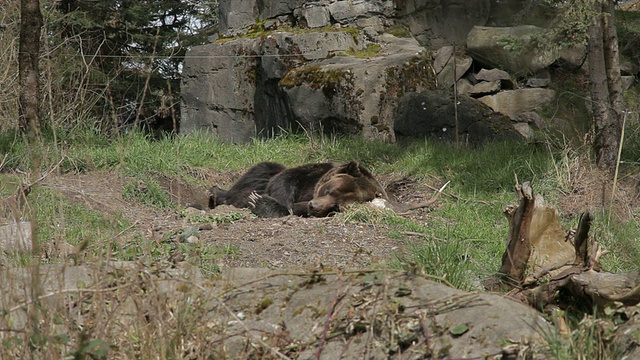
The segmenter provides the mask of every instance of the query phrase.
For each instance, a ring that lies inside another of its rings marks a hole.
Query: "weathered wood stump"
[[[627,305],[634,305],[640,303],[640,274],[636,272],[621,274],[603,272],[598,258],[605,253],[598,243],[588,235],[593,217],[589,212],[582,213],[577,229],[573,231],[567,231],[562,227],[555,209],[545,206],[541,197],[534,195],[529,182],[516,186],[520,199],[518,207],[509,207],[504,211],[509,219],[510,227],[506,248],[499,271],[484,283],[486,290],[499,291],[509,290],[509,296],[541,310],[551,307],[578,307],[590,312],[594,305],[600,309],[617,302]]]

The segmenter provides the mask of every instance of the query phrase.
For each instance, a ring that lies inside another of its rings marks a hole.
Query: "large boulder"
[[[241,38],[194,47],[185,61],[181,93],[182,101],[181,132],[209,131],[226,140],[237,142],[244,142],[255,136],[257,131],[266,131],[267,127],[289,128],[286,118],[286,109],[279,108],[276,103],[269,101],[269,97],[278,97],[277,86],[278,82],[292,67],[315,60],[327,58],[342,52],[361,48],[352,35],[343,31],[313,32],[297,34],[282,32],[277,32],[263,38],[251,39]],[[256,111],[256,105],[260,110]]]
[[[415,41],[387,36],[388,43],[384,43],[380,56],[374,58],[338,57],[321,61],[313,65],[294,69],[279,83],[287,105],[290,126],[328,133],[361,134],[366,137],[394,141],[393,124],[398,100],[404,93],[425,90],[434,86],[434,81],[429,70],[429,62],[423,50]]]
[[[139,263],[111,262],[74,266],[64,264],[14,268],[6,267],[0,274],[0,284],[3,290],[0,305],[6,312],[1,319],[6,341],[27,340],[32,328],[33,303],[37,303],[41,321],[38,331],[45,337],[54,339],[64,333],[66,341],[58,347],[63,354],[84,348],[90,355],[104,350],[103,358],[122,358],[139,348],[139,341],[130,341],[148,335],[147,341],[160,334],[170,336],[163,351],[191,358],[228,358],[242,359],[271,357],[264,354],[283,354],[292,359],[362,359],[365,353],[369,359],[406,359],[411,353],[430,358],[484,358],[489,355],[505,357],[515,351],[524,357],[545,353],[545,335],[555,331],[552,325],[533,309],[497,294],[467,293],[415,275],[393,270],[371,270],[328,272],[275,271],[266,269],[228,269],[211,279],[205,278],[200,270],[184,262],[175,264],[160,262],[151,267]],[[86,329],[101,324],[99,341],[86,339]],[[24,353],[18,345],[16,355]],[[35,301],[33,293],[42,295]]]
[[[397,16],[403,22],[407,23],[414,37],[422,44],[426,46],[439,47],[454,44],[464,44],[467,35],[474,25],[485,25],[490,15],[491,5],[491,0],[478,0],[474,1],[462,0],[395,0]]]
[[[470,143],[480,143],[484,141],[518,136],[510,119],[503,115],[494,113],[489,107],[467,96],[462,95],[458,97],[457,110],[455,101],[450,91],[426,91],[418,93],[407,93],[400,100],[394,130],[398,141],[419,137],[456,141],[456,123],[457,127],[459,140]]]
[[[332,133],[360,134],[394,141],[393,118],[399,97],[408,91],[421,91],[434,85],[426,51],[413,38],[397,38],[389,34],[379,37],[380,50],[372,57],[357,57],[357,50],[363,50],[364,40],[354,38],[352,32],[340,31],[301,32],[300,34],[279,31],[257,39],[237,39],[193,48],[185,64],[182,93],[182,121],[181,132],[210,131],[227,140],[239,142],[247,141],[256,134],[273,135],[282,130],[311,130]]]
[[[208,131],[224,139],[232,141],[243,141],[255,135],[255,121],[253,113],[255,88],[255,59],[247,56],[255,52],[255,42],[247,39],[239,39],[234,42],[209,44],[192,48],[185,60],[181,90],[181,132],[186,134],[198,131]]]
[[[16,221],[12,219],[6,224],[0,224],[0,250],[9,253],[23,252],[28,253],[32,251],[33,243],[32,229],[31,222],[27,221]]]
[[[519,114],[539,110],[542,106],[547,104],[555,98],[555,91],[550,89],[536,88],[523,88],[525,89],[508,90],[478,98],[478,100],[485,104],[495,111],[506,115],[515,120],[517,119]]]
[[[533,46],[526,46],[527,42],[536,38],[542,38],[547,30],[536,26],[526,25],[513,27],[494,27],[474,26],[469,33],[467,39],[467,47],[474,60],[482,64],[503,69],[513,73],[522,75],[544,69],[556,61],[559,57],[558,52]],[[510,50],[504,46],[503,42],[512,40],[518,43],[518,51]]]
[[[545,41],[547,29],[531,25],[523,25],[514,27],[497,27],[475,26],[469,31],[466,42],[469,53],[477,63],[490,67],[496,67],[520,76],[535,73],[554,63],[558,65],[572,69],[581,67],[586,59],[586,45],[573,45],[558,49],[547,49],[534,45],[538,42]]]

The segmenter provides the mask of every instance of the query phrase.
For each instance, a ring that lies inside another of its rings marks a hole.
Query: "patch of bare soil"
[[[401,252],[407,239],[390,238],[387,226],[346,221],[340,218],[303,218],[294,216],[272,219],[257,218],[245,210],[239,210],[229,206],[221,206],[213,210],[207,209],[208,193],[204,186],[194,186],[178,180],[162,177],[157,180],[170,194],[173,200],[183,209],[187,207],[189,213],[215,216],[242,212],[243,216],[237,220],[215,225],[199,224],[199,242],[227,250],[220,257],[219,267],[259,267],[282,268],[352,268],[371,267],[388,262],[397,252]],[[121,215],[132,223],[135,231],[150,241],[158,241],[170,233],[192,226],[178,211],[157,209],[135,201],[122,199],[123,185],[130,180],[109,172],[91,172],[84,174],[49,175],[44,184],[47,188],[65,195],[70,201],[82,203],[93,210],[112,215]],[[429,199],[433,194],[432,187],[407,179],[394,180],[382,179],[387,181],[389,191],[401,201],[421,201]],[[240,172],[218,173],[202,170],[197,174],[203,183],[228,187],[239,176]],[[417,221],[428,222],[430,218],[428,209],[415,211],[410,216]],[[199,211],[189,205],[205,209]]]

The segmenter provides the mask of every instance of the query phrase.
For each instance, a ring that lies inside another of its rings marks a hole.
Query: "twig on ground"
[[[437,192],[432,198],[424,202],[415,204],[409,204],[404,210],[406,211],[403,213],[398,214],[401,215],[408,213],[409,211],[418,209],[428,207],[434,204],[442,193],[445,188],[449,185],[450,181],[447,181]]]
[[[109,292],[120,289],[128,287],[133,285],[133,283],[130,283],[108,288],[100,289],[89,289],[91,288],[84,289],[80,289],[76,288],[72,289],[65,289],[41,295],[37,297],[38,302],[43,299],[58,295],[73,293],[98,293]],[[21,304],[15,306],[6,311],[9,313],[11,313],[28,306],[32,304],[37,300],[33,299],[30,299]]]
[[[9,153],[5,154],[1,162],[0,163],[0,173],[2,170],[6,164],[8,157]]]
[[[522,286],[530,285],[536,283],[539,279],[548,274],[552,271],[559,269],[565,266],[573,264],[572,259],[567,261],[558,263],[550,264],[546,265],[548,266],[543,267],[537,271],[532,275],[523,281]]]
[[[28,186],[31,187],[34,185],[35,185],[43,180],[47,177],[52,173],[57,170],[64,160],[65,160],[66,156],[62,156],[62,157],[58,163],[53,167],[46,172],[39,178],[35,181],[29,184]]]

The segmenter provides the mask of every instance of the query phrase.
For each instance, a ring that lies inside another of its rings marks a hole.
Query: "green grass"
[[[362,59],[366,59],[370,58],[377,57],[381,49],[381,44],[368,44],[366,48],[361,50],[356,50],[352,49],[344,52],[339,55],[348,56],[353,56]]]
[[[24,170],[36,167],[41,174],[63,160],[59,170],[63,172],[80,172],[96,170],[114,171],[132,178],[123,188],[123,196],[159,208],[171,207],[170,198],[153,178],[159,174],[188,178],[192,176],[188,170],[195,168],[211,168],[221,171],[243,170],[261,161],[277,161],[291,166],[305,162],[330,161],[342,162],[357,159],[376,174],[392,173],[399,177],[408,176],[437,185],[451,181],[447,191],[456,195],[457,199],[446,199],[428,224],[419,224],[397,215],[359,210],[346,214],[345,221],[385,223],[391,229],[389,235],[399,239],[406,231],[425,235],[413,241],[410,253],[398,255],[398,264],[416,264],[428,270],[447,253],[447,259],[460,259],[460,274],[472,274],[480,280],[498,269],[509,225],[501,214],[503,206],[517,201],[513,182],[531,180],[536,191],[552,201],[566,186],[565,176],[580,153],[538,144],[526,144],[516,141],[491,142],[476,148],[456,147],[451,144],[428,141],[418,141],[406,145],[389,144],[364,139],[288,134],[272,139],[258,139],[246,144],[227,144],[204,134],[169,137],[154,140],[138,131],[110,139],[88,130],[71,133],[57,131],[57,145],[49,132],[38,151],[27,145],[21,137],[4,133],[2,149],[11,153],[6,168]],[[129,225],[122,221],[102,220],[95,214],[65,203],[44,189],[36,198],[44,224],[39,231],[41,238],[64,237],[75,246],[86,238],[105,238]],[[637,268],[640,250],[635,241],[640,235],[636,221],[608,224],[601,221],[596,223],[600,240],[613,255],[603,259],[608,268],[620,271]],[[166,249],[149,249],[144,256],[164,255],[168,253]],[[9,193],[16,187],[4,181],[0,191]],[[462,288],[476,288],[474,280],[470,283],[462,281],[456,285]],[[56,233],[59,222],[64,221],[65,233]],[[123,258],[136,258],[141,253],[123,255]],[[452,270],[442,270],[442,274],[453,274]],[[3,174],[3,179],[11,178]]]
[[[618,316],[618,313],[611,316],[604,317],[598,314],[588,315],[576,315],[568,314],[563,311],[555,311],[552,317],[553,322],[557,325],[559,321],[564,321],[570,332],[562,335],[556,325],[550,333],[542,333],[549,346],[550,352],[554,359],[562,360],[579,359],[600,359],[604,360],[621,358],[625,349],[618,348],[612,343],[613,331],[616,327],[615,320]]]
[[[37,232],[39,243],[43,244],[55,238],[65,241],[72,245],[77,245],[88,239],[95,241],[114,235],[131,225],[121,216],[109,216],[87,207],[81,203],[69,203],[62,195],[54,194],[51,190],[41,187],[35,189],[32,195],[35,208],[36,220],[39,225]]]
[[[180,174],[182,167],[208,167],[221,170],[233,170],[244,169],[256,163],[267,160],[280,162],[287,165],[328,160],[340,162],[356,159],[376,173],[394,172],[422,179],[429,176],[435,176],[452,181],[459,191],[478,192],[511,191],[515,173],[522,179],[530,179],[548,172],[548,150],[533,145],[525,146],[517,141],[490,143],[478,149],[461,148],[457,149],[449,144],[429,142],[417,142],[408,146],[395,145],[357,138],[340,138],[319,136],[289,135],[267,140],[255,140],[249,144],[233,145],[226,144],[210,136],[199,134],[154,140],[141,133],[135,132],[119,138],[108,140],[96,134],[85,133],[81,136],[70,137],[60,136],[65,148],[46,142],[41,151],[33,154],[20,139],[5,147],[11,154],[7,168],[33,169],[32,156],[38,157],[38,168],[42,171],[49,169],[65,157],[62,170],[66,172],[80,172],[94,170],[116,170],[130,176],[139,176],[143,174]],[[514,152],[518,153],[518,157],[513,156]]]
[[[184,218],[191,224],[199,224],[206,223],[214,225],[225,223],[232,223],[237,220],[241,219],[246,216],[240,211],[221,214],[206,214],[198,213],[188,214],[184,211],[180,211],[180,215]]]
[[[508,222],[502,214],[502,205],[514,202],[513,195],[504,193],[492,202],[481,201],[476,199],[455,201],[447,200],[442,201],[443,205],[433,212],[435,216],[426,223],[418,223],[388,210],[382,210],[363,205],[353,206],[346,211],[335,216],[338,221],[348,221],[384,225],[388,228],[388,236],[405,240],[407,245],[405,251],[397,254],[390,264],[394,268],[412,269],[416,267],[428,274],[443,278],[449,283],[458,288],[468,290],[481,290],[481,281],[495,273],[498,268],[505,248],[508,228]]]
[[[132,225],[120,214],[110,215],[92,209],[81,203],[71,203],[62,195],[55,193],[47,188],[35,187],[29,197],[33,216],[31,221],[36,224],[34,229],[36,242],[42,247],[43,252],[55,257],[60,255],[62,259],[72,258],[78,260],[89,258],[91,262],[104,254],[103,244],[110,241],[117,242],[123,237],[131,236],[125,231]],[[6,259],[11,263],[17,265],[31,265],[39,260],[22,254],[7,254]]]
[[[640,270],[640,244],[638,240],[640,237],[640,226],[638,214],[628,221],[619,221],[613,220],[608,224],[608,214],[604,212],[597,212],[595,215],[595,220],[592,226],[591,234],[604,249],[608,250],[608,254],[603,257],[601,262],[604,269],[609,272],[620,273]]]
[[[146,177],[143,179],[134,179],[127,182],[123,188],[123,198],[127,200],[136,200],[144,204],[160,208],[170,208],[174,206],[169,195],[155,180]]]
[[[166,260],[172,255],[179,253],[184,254],[184,260],[200,269],[207,276],[214,276],[220,272],[219,263],[220,258],[231,255],[231,256],[239,254],[239,250],[231,244],[211,244],[195,243],[191,244],[180,240],[181,232],[187,229],[183,229],[172,233],[162,241],[149,241],[138,235],[132,237],[124,242],[118,241],[113,241],[107,245],[109,248],[102,250],[108,253],[115,259],[125,261],[138,261],[146,264],[153,263],[159,260]]]
[[[403,25],[393,25],[385,30],[385,33],[388,33],[394,36],[401,38],[409,38],[413,36],[409,28]]]

